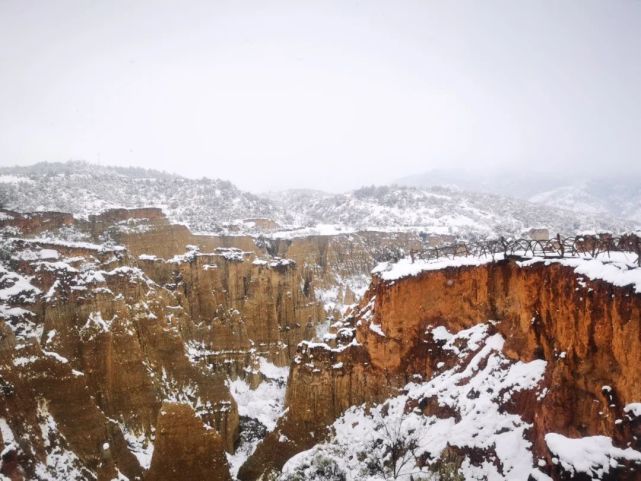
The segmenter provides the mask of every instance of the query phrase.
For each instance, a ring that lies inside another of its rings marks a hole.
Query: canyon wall
[[[312,337],[323,311],[294,261],[266,256],[259,258],[254,251],[213,247],[227,242],[205,237],[200,244],[214,248],[204,255],[197,250],[201,236],[162,237],[170,227],[154,208],[134,211],[118,211],[63,226],[75,236],[81,234],[102,243],[60,241],[60,227],[49,232],[27,227],[25,231],[37,233],[37,239],[3,239],[0,286],[0,446],[5,446],[0,471],[11,479],[114,479],[121,475],[131,479],[170,479],[169,473],[179,473],[186,479],[230,477],[223,451],[234,452],[238,440],[239,414],[226,382],[239,376],[255,387],[261,380],[254,367],[261,356],[279,365],[287,365],[301,339]],[[193,449],[208,459],[210,464],[188,461]],[[168,260],[148,253],[148,245],[157,248],[151,252],[168,255]],[[21,234],[13,219],[9,234]]]
[[[625,410],[626,404],[641,401],[641,377],[637,374],[641,361],[641,297],[633,286],[621,287],[578,275],[572,267],[553,262],[519,263],[513,259],[475,266],[449,267],[392,280],[376,276],[360,304],[345,321],[334,326],[333,332],[323,344],[303,343],[292,365],[287,394],[288,411],[275,433],[267,437],[241,471],[239,478],[246,480],[255,479],[263,472],[279,468],[293,454],[309,448],[327,435],[327,428],[346,408],[363,403],[376,403],[397,392],[411,379],[429,379],[440,366],[457,361],[443,355],[431,333],[435,326],[444,326],[451,333],[491,320],[493,329],[505,338],[504,353],[511,359],[525,361],[542,358],[547,364],[541,400],[532,394],[518,394],[505,403],[504,410],[521,415],[533,427],[528,433],[536,456],[545,460],[550,475],[557,479],[566,477],[555,465],[543,439],[546,433],[561,433],[570,437],[606,435],[622,447],[641,448],[641,420]],[[615,472],[613,479],[640,479],[637,471]]]

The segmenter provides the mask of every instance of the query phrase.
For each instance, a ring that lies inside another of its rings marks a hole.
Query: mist
[[[35,2],[3,1],[0,10],[0,166],[79,159],[100,164],[154,168],[196,178],[204,176],[228,179],[242,188],[256,192],[293,188],[312,188],[337,192],[369,184],[383,184],[438,168],[499,176],[504,171],[559,176],[637,176],[641,174],[641,28],[641,1],[547,1],[518,2],[494,1],[481,2],[408,1],[392,2],[233,2],[229,1],[151,2]]]

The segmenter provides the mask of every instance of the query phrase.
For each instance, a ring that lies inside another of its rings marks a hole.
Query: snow
[[[611,284],[622,287],[629,285],[634,285],[636,293],[641,293],[641,269],[637,268],[631,268],[631,266],[619,263],[605,263],[599,260],[563,260],[562,264],[574,267],[577,274],[584,275],[593,280],[602,280]]]
[[[356,301],[360,299],[366,291],[371,281],[371,276],[364,275],[341,276],[336,274],[330,286],[322,288],[316,285],[314,293],[316,298],[323,306],[326,313],[330,313],[337,311],[340,316],[344,316],[349,309],[355,305],[351,303],[346,303],[345,295],[350,291],[354,294]]]
[[[344,234],[349,234],[357,232],[356,228],[338,224],[326,224],[320,223],[313,226],[294,228],[275,232],[268,234],[268,237],[274,239],[293,239],[314,236],[334,236]]]
[[[123,423],[119,423],[122,432],[129,449],[135,456],[143,469],[148,470],[151,464],[151,461],[154,449],[154,445],[147,437],[144,433],[136,433],[128,429]]]
[[[32,249],[25,249],[16,253],[12,257],[12,259],[29,261],[44,260],[58,259],[60,256],[59,252],[53,249],[43,248],[37,248],[36,250]]]
[[[554,263],[572,267],[577,275],[586,277],[592,280],[601,280],[616,286],[622,287],[632,285],[637,293],[641,293],[641,269],[632,261],[636,261],[636,254],[624,252],[613,252],[609,255],[601,254],[594,258],[587,255],[579,257],[557,258],[551,258],[533,257],[523,261],[519,261],[518,265],[525,268],[538,263],[544,263],[548,265]],[[441,270],[452,267],[477,266],[504,259],[503,253],[492,256],[462,256],[432,260],[426,260],[418,259],[414,261],[408,257],[402,259],[395,263],[385,262],[379,264],[372,270],[372,274],[386,281],[393,281],[408,277],[415,276],[427,271]],[[526,253],[515,253],[522,256],[527,257]]]
[[[534,468],[530,474],[530,475],[534,480],[535,481],[554,481],[551,477],[535,468],[535,470]]]
[[[10,175],[0,175],[0,183],[7,184],[29,183],[33,183],[33,181],[27,177],[22,176]]]
[[[629,415],[636,418],[637,417],[641,417],[641,403],[637,402],[635,403],[631,403],[627,404],[624,408],[624,412]]]
[[[18,307],[10,307],[4,304],[0,304],[0,316],[6,319],[13,318],[23,318],[28,317],[34,315],[31,311]]]
[[[39,247],[41,245],[53,246],[71,249],[81,249],[102,252],[108,252],[112,251],[119,252],[123,252],[127,249],[124,246],[116,245],[98,244],[89,242],[77,241],[70,241],[52,237],[39,237],[31,239],[19,239],[22,242],[34,245]],[[16,239],[9,239],[12,240],[18,240]]]
[[[545,435],[545,440],[549,450],[555,456],[562,467],[571,474],[584,473],[595,479],[601,479],[604,475],[609,473],[612,468],[617,466],[619,460],[641,462],[641,452],[629,448],[623,449],[614,446],[611,438],[604,436],[594,436],[579,438],[571,438],[555,433],[549,433]]]
[[[87,334],[91,337],[97,333],[103,332],[107,332],[110,330],[113,319],[109,320],[104,320],[100,311],[95,311],[90,313],[88,317],[86,322],[80,330],[81,334]]]
[[[38,479],[45,481],[57,481],[63,479],[86,479],[86,472],[88,468],[84,466],[76,454],[67,448],[67,442],[64,436],[59,430],[56,422],[53,416],[49,413],[47,404],[43,399],[38,400],[37,416],[40,428],[40,432],[46,451],[46,462],[37,464],[35,469]]]
[[[255,389],[251,389],[250,385],[240,379],[227,382],[232,395],[237,402],[239,415],[251,417],[256,419],[260,422],[270,431],[274,430],[277,421],[284,411],[285,385],[288,373],[288,368],[276,368],[281,370],[279,374],[280,377],[264,381]]]
[[[641,269],[632,261],[636,261],[636,254],[624,252],[613,252],[609,255],[605,254],[600,254],[595,259],[588,256],[557,259],[545,259],[537,257],[519,263],[520,266],[527,267],[542,262],[548,265],[552,263],[558,263],[562,265],[572,267],[577,275],[583,276],[592,280],[601,280],[616,286],[622,287],[630,285],[634,286],[636,292],[641,294]]]
[[[117,475],[116,477],[111,480],[112,481],[130,481],[130,479],[123,474],[121,473],[119,469],[116,469]]]
[[[333,425],[334,434],[332,438],[290,459],[282,471],[289,475],[320,455],[331,458],[345,471],[347,480],[380,481],[383,477],[368,472],[367,461],[384,456],[380,440],[385,440],[391,433],[404,439],[413,438],[417,444],[417,454],[426,453],[437,459],[448,445],[468,449],[494,449],[503,469],[500,473],[490,461],[476,465],[466,458],[460,469],[466,480],[502,481],[527,479],[535,464],[525,432],[531,426],[516,415],[507,413],[502,407],[514,393],[525,390],[539,390],[546,366],[545,361],[537,360],[527,363],[508,360],[502,353],[504,339],[498,334],[491,334],[490,324],[481,324],[457,333],[450,333],[442,326],[432,329],[435,337],[446,341],[451,346],[458,345],[459,363],[450,369],[439,373],[426,382],[407,384],[401,394],[373,407],[359,406],[350,408]],[[407,404],[434,398],[439,405],[453,409],[461,418],[428,416],[417,410],[407,411]],[[397,479],[408,480],[411,473],[416,476],[418,468],[409,462],[409,469]]]
[[[56,279],[47,292],[44,297],[44,298],[47,302],[51,302],[55,299],[57,287],[58,289],[60,285],[60,280]]]
[[[245,256],[251,255],[251,252],[246,252],[240,249],[236,248],[217,248],[213,254],[221,257],[227,260],[240,262],[244,261]]]
[[[13,362],[14,366],[18,367],[22,367],[27,365],[38,361],[38,357],[34,356],[25,357],[25,356],[14,357]]]
[[[382,329],[380,324],[378,324],[371,322],[369,325],[369,329],[373,332],[382,337],[386,337],[386,336]]]
[[[290,259],[285,259],[277,257],[274,257],[272,261],[268,263],[271,268],[275,268],[291,266],[295,265],[294,261]]]
[[[467,351],[478,349],[482,342],[486,340],[489,327],[491,327],[487,324],[481,324],[459,331],[456,335],[452,334],[443,326],[438,326],[427,329],[435,341],[442,341],[441,349],[452,352],[458,356],[463,357]],[[466,349],[461,350],[457,345],[460,340],[465,340]]]
[[[13,448],[16,446],[16,442],[15,437],[5,418],[0,417],[0,434],[2,438],[4,445],[0,447],[0,456],[4,454],[5,450]]]
[[[588,229],[599,231],[630,231],[637,223],[616,220],[611,216],[581,214],[543,205],[491,194],[476,193],[443,187],[421,188],[397,186],[367,187],[343,194],[330,194],[307,191],[281,192],[266,198],[241,191],[231,183],[216,179],[191,179],[154,172],[146,178],[124,175],[117,168],[77,163],[30,167],[27,178],[22,170],[5,169],[4,184],[9,193],[8,208],[25,212],[51,210],[73,213],[83,218],[110,208],[159,207],[167,214],[171,222],[186,225],[195,233],[220,233],[228,235],[263,234],[277,238],[291,238],[312,235],[335,235],[367,230],[388,232],[407,231],[454,235],[489,235],[495,233],[515,235],[531,227],[543,224],[553,232],[564,232]],[[241,219],[271,219],[284,228],[272,235],[273,227],[267,227],[262,233],[258,224]]]
[[[0,290],[0,302],[9,302],[30,303],[35,302],[35,296],[41,293],[40,289],[30,284],[29,279],[15,272],[7,270],[4,266],[0,265],[0,285],[4,286]]]
[[[267,360],[266,358],[260,357],[259,360],[260,365],[259,369],[262,374],[269,380],[282,381],[286,381],[288,377],[289,373],[289,367],[279,367]]]
[[[446,258],[438,260],[428,260],[416,259],[414,262],[410,257],[404,258],[395,263],[387,262],[380,263],[372,270],[372,274],[377,276],[386,281],[392,281],[407,277],[415,276],[426,271],[431,271],[444,269],[449,267],[476,266],[489,263],[495,260],[499,260],[503,258],[502,254],[494,256],[460,256],[452,258]]]
[[[303,350],[307,350],[314,349],[318,348],[337,353],[342,352],[351,347],[360,345],[354,336],[350,343],[346,344],[340,344],[337,348],[332,348],[328,343],[322,342],[303,341],[299,344],[299,348]]]
[[[431,333],[434,340],[439,341],[443,341],[450,344],[452,340],[455,336],[448,331],[444,326],[437,326],[431,329]]]
[[[56,360],[61,363],[66,364],[69,362],[68,359],[55,352],[43,350],[43,352],[45,356],[50,357]]]
[[[260,357],[258,370],[265,378],[256,389],[252,389],[246,382],[241,379],[226,382],[237,404],[239,415],[253,418],[259,421],[269,432],[275,429],[277,421],[284,413],[284,406],[286,383],[289,373],[289,367],[278,367],[264,358]],[[236,476],[238,471],[247,458],[253,453],[260,439],[256,439],[249,443],[239,446],[236,452],[227,456],[232,476]]]

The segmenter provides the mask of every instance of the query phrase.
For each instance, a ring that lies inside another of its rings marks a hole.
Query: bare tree
[[[376,429],[381,435],[371,442],[365,454],[367,468],[371,474],[377,474],[386,480],[399,479],[411,481],[428,480],[438,480],[421,468],[420,456],[418,451],[419,445],[419,438],[416,430],[407,428],[407,415],[404,411],[400,416],[393,416],[389,414],[389,405],[385,404],[381,410]]]
[[[408,426],[409,417],[407,412],[403,411],[400,415],[390,415],[389,410],[389,405],[385,404],[381,410],[376,429],[380,436],[370,443],[367,450],[363,455],[369,474],[375,474],[386,480],[421,481],[465,481],[459,470],[462,460],[448,451],[443,457],[435,462],[429,463],[425,455],[420,448],[420,435],[415,429]]]

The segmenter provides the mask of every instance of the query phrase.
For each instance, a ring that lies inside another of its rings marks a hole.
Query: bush
[[[321,453],[317,453],[309,463],[302,464],[296,468],[294,472],[283,474],[279,481],[346,481],[347,477],[345,472],[334,459]]]

